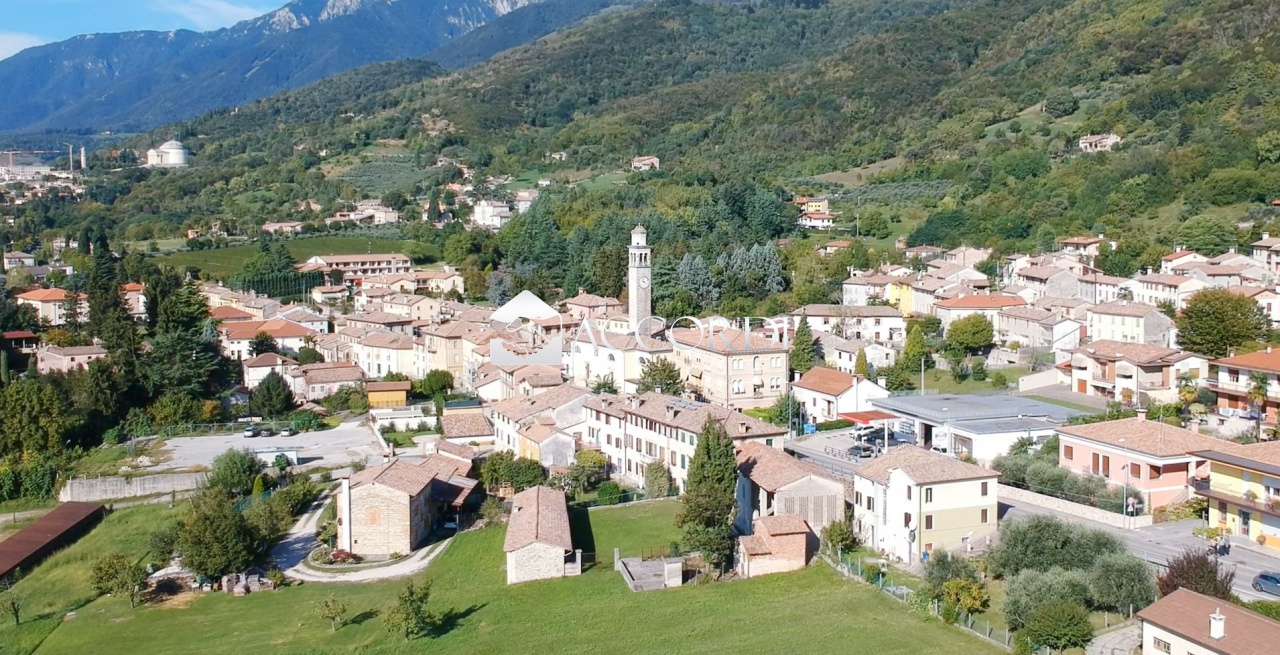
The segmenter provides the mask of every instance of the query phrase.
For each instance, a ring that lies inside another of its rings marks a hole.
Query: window
[[[767,446],[772,447],[773,445],[773,441],[775,441],[771,438],[765,440],[766,447]]]
[[[904,513],[904,528],[909,528],[911,523],[911,513]]]
[[[912,498],[912,487],[908,486],[907,488],[906,486],[906,498],[909,500],[913,499]]]
[[[1069,445],[1063,445],[1063,458],[1067,460],[1073,460],[1073,447]]]
[[[680,455],[680,467],[683,469],[687,468],[687,460],[686,455],[681,454],[683,455]]]
[[[981,518],[980,522],[985,525],[988,521],[988,514],[989,510],[985,508],[981,510]]]
[[[1156,480],[1161,478],[1162,474],[1162,467],[1154,466],[1149,466],[1149,473],[1150,479]]]
[[[933,488],[926,488],[924,491],[925,496],[923,500],[927,503],[933,502]]]
[[[866,498],[866,504],[868,511],[874,511],[874,500],[873,496],[869,495]]]
[[[989,492],[989,482],[984,480],[981,484],[981,496],[987,496]]]
[[[1132,478],[1141,478],[1141,464],[1137,463],[1129,463],[1129,473]]]
[[[923,518],[925,518],[925,530],[933,530],[933,515],[927,515]]]
[[[1153,637],[1153,646],[1156,651],[1164,653],[1171,653],[1171,644],[1168,642],[1158,637]]]
[[[855,492],[855,506],[862,506],[862,492]]]

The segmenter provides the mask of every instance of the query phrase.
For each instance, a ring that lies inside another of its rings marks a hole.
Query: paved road
[[[1028,505],[1020,505],[1001,500],[1001,518],[1024,517],[1037,514],[1058,516],[1069,522],[1087,525],[1116,534],[1125,540],[1131,552],[1158,566],[1163,566],[1169,558],[1187,549],[1203,549],[1208,547],[1206,540],[1193,535],[1192,530],[1203,525],[1203,521],[1193,520],[1159,524],[1135,530],[1126,530]],[[1251,587],[1252,578],[1263,570],[1280,571],[1280,559],[1239,545],[1238,538],[1228,554],[1220,558],[1224,565],[1235,568],[1236,573],[1232,588],[1243,600],[1280,600],[1276,597],[1254,591]]]
[[[164,452],[172,455],[170,461],[158,464],[156,468],[171,469],[184,469],[196,466],[209,466],[215,457],[230,449],[250,448],[254,450],[285,449],[298,449],[301,466],[305,468],[344,466],[367,458],[369,462],[376,462],[381,453],[378,444],[369,427],[360,425],[360,417],[347,421],[330,430],[304,433],[288,437],[276,436],[247,438],[241,433],[167,439]]]

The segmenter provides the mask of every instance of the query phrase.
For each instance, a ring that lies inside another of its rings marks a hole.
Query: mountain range
[[[483,60],[498,51],[535,39],[610,5],[619,0],[294,0],[280,9],[224,29],[203,33],[185,30],[166,32],[145,31],[86,35],[25,50],[0,62],[0,88],[16,89],[0,107],[0,132],[35,131],[137,131],[192,117],[210,109],[237,105],[372,63],[431,55],[456,66]],[[457,39],[457,52],[445,47]],[[493,23],[491,30],[476,29]]]

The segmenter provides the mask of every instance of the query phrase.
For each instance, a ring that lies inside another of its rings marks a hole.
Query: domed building
[[[180,141],[171,140],[154,149],[147,151],[147,166],[172,168],[187,167],[189,158],[189,151]]]

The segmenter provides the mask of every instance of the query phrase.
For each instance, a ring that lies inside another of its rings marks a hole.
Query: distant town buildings
[[[1105,134],[1086,135],[1079,138],[1078,145],[1079,149],[1085,153],[1109,152],[1123,140],[1120,136],[1109,133]]]

